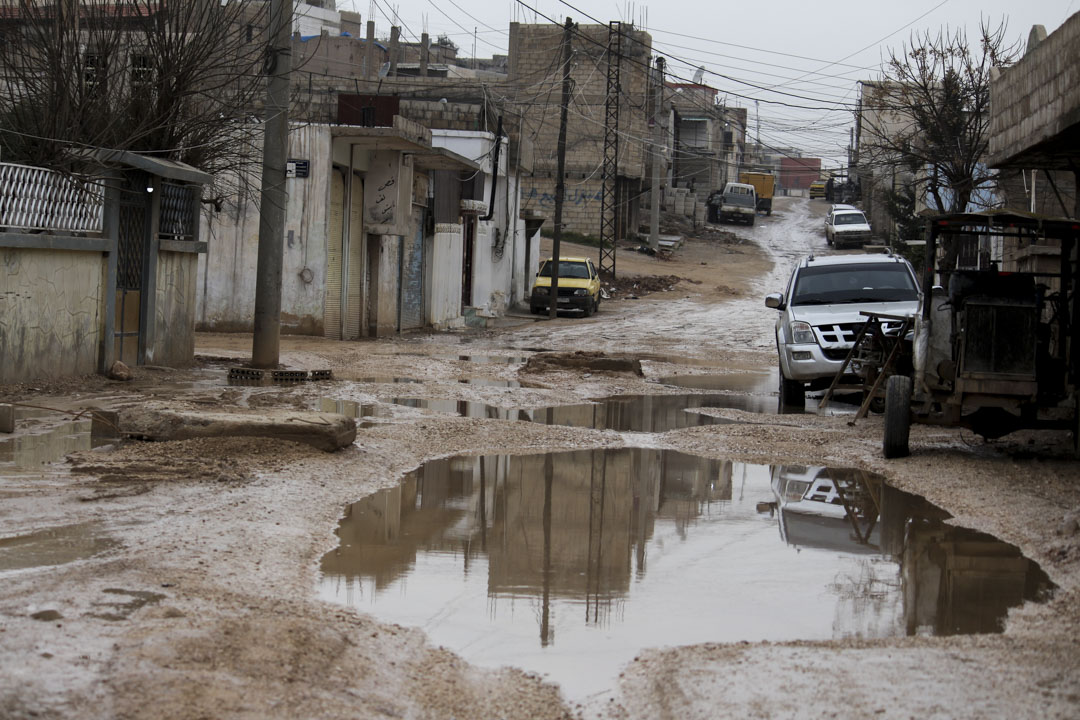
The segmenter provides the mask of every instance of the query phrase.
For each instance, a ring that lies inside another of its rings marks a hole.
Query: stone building
[[[572,67],[573,93],[568,112],[564,219],[564,230],[595,236],[600,235],[609,29],[604,25],[578,25],[572,36]],[[516,107],[522,108],[524,133],[537,148],[532,174],[522,178],[523,207],[550,215],[554,209],[561,96],[561,48],[563,28],[550,24],[534,25],[510,23],[508,80]],[[648,186],[645,148],[650,134],[647,99],[651,92],[650,79],[651,35],[624,24],[621,50],[618,164],[616,237],[638,230],[640,196]]]
[[[1075,13],[1057,30],[1048,36],[1042,26],[1035,26],[1030,33],[1025,55],[1017,64],[1001,72],[991,83],[989,154],[988,164],[1000,170],[1002,194],[1007,208],[1055,217],[1080,217],[1080,118],[1080,13]],[[1059,241],[1048,240],[1032,243],[1019,243],[1005,239],[994,252],[1006,270],[1043,272],[1060,267],[1061,249]]]

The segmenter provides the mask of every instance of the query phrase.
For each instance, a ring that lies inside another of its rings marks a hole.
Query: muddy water
[[[94,445],[103,444],[91,438],[91,429],[92,423],[89,419],[71,422],[65,422],[42,432],[37,432],[32,428],[13,436],[1,435],[0,443],[0,477],[17,476],[40,473],[45,465],[59,461],[72,452],[91,449]],[[23,424],[17,417],[17,427]]]
[[[463,417],[511,420],[624,432],[648,432],[657,433],[699,425],[729,423],[734,421],[693,412],[704,407],[749,409],[747,396],[689,394],[684,395],[629,395],[606,398],[590,403],[535,409],[519,409],[499,407],[477,402],[452,399],[410,398],[394,398],[391,402],[398,405],[458,415]],[[360,416],[385,416],[390,413],[381,405],[359,405]],[[766,398],[775,412],[777,400]]]
[[[526,456],[455,457],[427,463],[396,486],[349,505],[338,530],[340,547],[323,557],[320,596],[397,623],[421,627],[434,641],[484,666],[514,665],[557,681],[571,699],[584,699],[614,686],[619,669],[643,648],[704,642],[771,641],[997,632],[1008,608],[1047,592],[1046,575],[1011,546],[990,537],[944,525],[945,513],[921,499],[885,486],[878,477],[858,471],[792,466],[769,467],[705,459],[671,451],[621,449]]]
[[[90,557],[116,546],[118,542],[107,535],[99,523],[84,523],[47,529],[28,534],[0,539],[0,573],[8,571],[59,565]]]

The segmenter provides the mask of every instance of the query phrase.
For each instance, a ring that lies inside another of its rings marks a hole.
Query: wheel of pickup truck
[[[752,226],[755,224],[755,217],[753,216],[751,216],[749,220],[749,225]]]
[[[779,403],[781,408],[781,412],[797,409],[801,411],[805,405],[805,384],[801,381],[788,379],[784,376],[782,366],[779,371],[780,380],[779,395]]]
[[[912,383],[911,378],[903,375],[894,375],[888,378],[886,393],[883,440],[883,456],[889,459],[907,456],[909,452],[909,437],[911,421],[911,403]]]

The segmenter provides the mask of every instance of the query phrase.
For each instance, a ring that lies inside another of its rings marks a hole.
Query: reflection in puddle
[[[43,465],[60,461],[69,454],[77,451],[88,450],[107,441],[92,440],[91,433],[92,421],[88,419],[71,422],[65,422],[46,432],[18,434],[10,439],[0,441],[0,476],[26,475],[41,472]]]
[[[55,566],[87,558],[105,551],[117,545],[118,541],[104,534],[99,523],[85,523],[58,527],[18,536],[0,539],[0,572],[37,567]]]
[[[394,398],[391,402],[397,405],[459,415],[464,417],[528,421],[550,425],[557,425],[626,432],[646,432],[657,433],[694,426],[731,423],[736,421],[697,413],[692,410],[709,407],[747,409],[747,398],[743,396],[688,394],[684,395],[630,395],[605,398],[592,403],[525,410],[499,407],[477,402],[452,399],[410,398]],[[359,410],[363,416],[384,416],[388,412],[375,405],[362,405]],[[776,398],[761,398],[762,403],[771,402],[775,410]]]
[[[767,394],[775,394],[778,385],[777,372],[751,372],[750,373],[679,375],[662,377],[657,380],[661,384],[690,389]]]
[[[897,491],[866,472],[789,466],[774,468],[699,458],[669,450],[620,449],[525,456],[456,457],[427,463],[395,486],[348,506],[338,531],[341,547],[323,557],[320,596],[376,614],[383,620],[422,627],[433,640],[485,666],[514,665],[558,681],[571,699],[612,687],[620,667],[646,647],[712,642],[881,637],[999,631],[1007,609],[1046,593],[1047,577],[1012,546],[980,534],[943,525],[945,513],[920,498]]]

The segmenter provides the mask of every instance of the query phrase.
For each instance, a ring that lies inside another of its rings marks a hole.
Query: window
[[[105,90],[104,83],[106,75],[105,60],[104,56],[100,54],[87,52],[84,56],[83,61],[83,82],[87,91],[102,92]]]
[[[154,79],[154,68],[150,56],[143,54],[133,54],[131,57],[131,81],[134,86],[145,86],[153,83]]]

